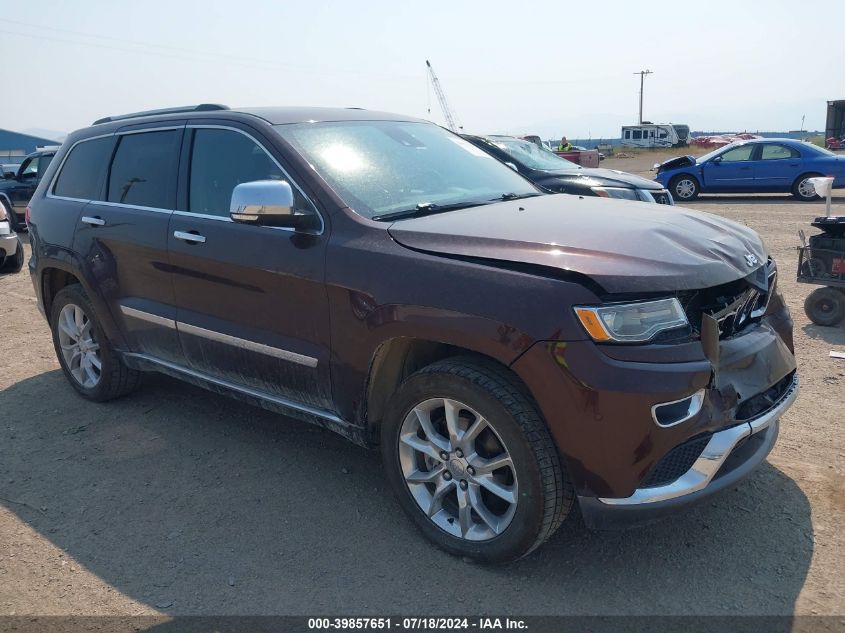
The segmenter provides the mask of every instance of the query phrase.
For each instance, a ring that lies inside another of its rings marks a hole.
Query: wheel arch
[[[107,305],[100,295],[87,282],[84,276],[79,271],[55,261],[51,261],[39,267],[36,279],[38,279],[40,297],[47,322],[52,326],[51,319],[52,306],[56,295],[64,288],[70,285],[79,284],[87,296],[96,313],[97,320],[116,349],[125,349],[125,341]]]
[[[676,181],[684,177],[692,178],[701,188],[701,177],[689,171],[682,171],[674,174],[668,180],[670,186]]]
[[[466,357],[484,363],[493,363],[508,372],[527,390],[524,383],[508,364],[493,356],[467,347],[441,342],[411,337],[396,337],[384,341],[375,351],[370,364],[364,401],[364,418],[368,433],[372,440],[377,441],[379,429],[391,396],[405,379],[420,369],[441,360],[454,357]]]
[[[819,177],[823,175],[820,172],[811,170],[801,172],[793,181],[791,186],[794,190],[802,180],[808,177]]]
[[[53,302],[55,297],[60,290],[70,285],[77,284],[83,285],[81,279],[73,273],[61,268],[53,266],[43,268],[40,275],[40,286],[42,299],[45,313],[48,323],[51,323],[51,315]]]

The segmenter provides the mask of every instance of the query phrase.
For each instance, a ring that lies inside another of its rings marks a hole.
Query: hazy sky
[[[797,130],[806,114],[805,130],[824,128],[826,99],[845,99],[844,1],[610,1],[486,2],[366,0],[352,2],[227,0],[130,2],[94,0],[13,2],[2,0],[0,14],[4,93],[0,103],[0,127],[14,129],[43,128],[69,132],[105,115],[183,104],[217,102],[235,106],[282,105],[354,106],[399,112],[444,122],[434,92],[428,89],[425,59],[430,59],[466,132],[539,133],[545,136],[618,137],[621,124],[636,123],[640,69],[653,70],[646,80],[644,118],[656,122],[683,122],[698,130]]]

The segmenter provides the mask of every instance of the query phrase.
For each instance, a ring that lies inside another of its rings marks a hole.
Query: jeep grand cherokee
[[[29,265],[40,308],[47,318],[60,364],[74,390],[89,400],[105,401],[131,392],[143,370],[154,370],[326,427],[364,446],[380,446],[387,476],[404,510],[428,538],[450,552],[484,561],[516,560],[541,544],[557,529],[577,498],[588,526],[641,522],[732,485],[765,458],[776,440],[779,419],[798,392],[791,319],[778,291],[775,263],[754,231],[716,216],[641,202],[540,193],[529,181],[458,136],[423,120],[356,109],[282,108],[231,110],[222,106],[202,106],[104,118],[68,138],[45,173],[28,210],[33,252]]]

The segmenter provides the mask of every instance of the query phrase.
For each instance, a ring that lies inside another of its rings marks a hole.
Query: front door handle
[[[101,218],[97,216],[81,216],[81,222],[93,226],[102,226],[106,224],[106,221]]]
[[[206,243],[206,237],[194,232],[174,231],[174,237],[180,240],[191,243]]]

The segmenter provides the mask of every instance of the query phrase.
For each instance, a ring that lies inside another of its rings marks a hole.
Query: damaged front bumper
[[[605,528],[646,522],[657,518],[684,505],[699,501],[731,485],[746,475],[764,460],[773,447],[778,434],[780,418],[797,398],[799,387],[799,378],[794,372],[786,391],[769,411],[751,420],[715,433],[710,438],[700,455],[686,472],[673,482],[660,486],[638,488],[631,496],[624,498],[601,497],[581,499],[581,508],[587,524],[597,528]]]
[[[766,458],[778,435],[778,420],[797,397],[798,383],[788,311],[778,297],[777,303],[761,320],[726,338],[719,338],[718,331],[712,332],[716,340],[674,344],[631,346],[600,346],[589,341],[549,342],[534,346],[513,365],[536,398],[557,444],[579,498],[584,519],[589,527],[604,528],[648,522],[675,508],[706,497],[738,481]]]

